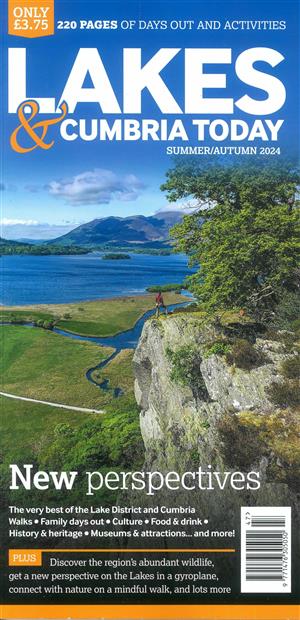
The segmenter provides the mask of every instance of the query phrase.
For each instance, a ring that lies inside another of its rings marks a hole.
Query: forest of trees
[[[75,246],[63,246],[41,245],[27,244],[0,239],[0,255],[59,255],[82,254],[86,254],[90,251],[87,248]]]

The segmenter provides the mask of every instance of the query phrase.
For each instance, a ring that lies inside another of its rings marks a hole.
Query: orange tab
[[[142,619],[147,620],[267,620],[299,620],[299,605],[254,605],[234,605],[230,604],[224,605],[207,604],[199,605],[144,605],[140,604],[130,605],[43,605],[29,605],[2,605],[3,617],[10,620],[31,620],[35,619],[54,620],[76,620],[88,619],[95,620],[102,618],[109,620],[138,620]]]
[[[54,0],[9,0],[8,5],[8,33],[12,35],[31,38],[54,35]]]
[[[22,549],[9,549],[9,566],[42,566],[42,550]]]

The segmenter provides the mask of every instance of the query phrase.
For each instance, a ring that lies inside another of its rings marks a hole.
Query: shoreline
[[[26,310],[34,308],[38,310],[47,308],[49,306],[55,306],[76,305],[86,303],[104,302],[117,301],[121,301],[124,299],[140,297],[148,297],[156,294],[145,291],[140,293],[127,295],[121,295],[110,297],[105,297],[73,301],[59,302],[57,303],[53,302],[39,303],[34,303],[18,305],[2,305],[0,302],[0,310],[8,311],[19,310]]]
[[[121,301],[125,299],[144,297],[152,297],[152,295],[155,300],[156,293],[152,293],[145,290],[145,292],[140,292],[140,293],[125,295],[127,294],[110,297],[97,298],[82,300],[73,301],[67,302],[62,302],[54,303],[56,302],[40,303],[34,303],[18,305],[2,305],[0,301],[0,311],[26,310],[30,309],[43,310],[50,306],[56,306],[75,305],[87,303]],[[178,297],[186,297],[181,292],[177,292]],[[175,292],[173,291],[167,291],[162,294],[165,295]],[[187,299],[189,299],[189,295],[186,295]],[[192,300],[192,293],[191,298]]]
[[[118,322],[114,325],[109,333],[98,333],[90,326],[91,331],[86,331],[75,324],[68,325],[68,320],[64,320],[63,315],[54,320],[53,327],[48,329],[51,331],[61,330],[71,335],[86,338],[99,338],[108,339],[117,337],[120,334],[130,332],[139,322],[143,317],[149,313],[155,312],[155,294],[150,293],[146,293],[138,296],[124,296],[116,298],[109,298],[92,301],[82,302],[86,304],[85,308],[88,313],[88,303],[95,304],[99,303],[99,311],[101,308],[101,301],[105,304],[112,302],[120,303],[124,302],[128,308],[128,301],[140,298],[145,301],[152,301],[151,305],[147,304],[145,308],[140,308],[140,312],[137,313],[134,321],[124,328],[119,328]],[[55,312],[62,312],[75,306],[78,310],[78,303],[74,302],[67,304],[46,304],[22,306],[2,306],[0,309],[0,325],[23,325],[28,323],[28,319],[35,321],[23,315],[30,315],[30,312],[37,313],[52,314],[53,320],[55,316]],[[165,296],[165,302],[167,307],[186,305],[192,302],[192,299],[185,295],[167,292]],[[11,313],[15,313],[21,313],[16,321],[11,321],[4,314]]]
[[[78,338],[84,340],[97,340],[99,345],[104,347],[109,346],[115,349],[113,355],[121,350],[114,344],[105,342],[119,337],[120,336],[134,331],[140,321],[144,319],[145,322],[150,316],[154,317],[156,308],[153,307],[140,314],[131,327],[108,335],[102,336],[90,334],[84,334],[68,329],[64,327],[63,329],[54,325],[52,329],[46,330],[59,335],[70,337],[74,336],[76,341],[77,336]],[[20,323],[0,322],[0,326],[25,326],[40,329],[42,328],[30,322],[26,321]],[[170,307],[179,306],[186,307],[192,302],[187,301],[185,302],[172,303],[168,304]],[[172,316],[172,311],[171,311],[168,316]]]

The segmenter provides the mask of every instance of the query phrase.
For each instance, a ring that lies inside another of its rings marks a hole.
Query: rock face
[[[205,467],[210,464],[213,469],[228,470],[228,465],[225,461],[219,430],[219,424],[223,417],[245,411],[267,416],[275,410],[268,396],[268,388],[271,383],[281,381],[280,365],[287,356],[284,346],[279,342],[256,338],[254,348],[264,359],[263,363],[247,371],[228,364],[224,355],[205,355],[208,344],[221,337],[214,327],[203,323],[200,318],[192,313],[181,313],[168,318],[153,319],[146,322],[134,357],[136,403],[141,407],[140,424],[144,444],[147,469],[166,471],[175,470],[179,472],[197,469],[200,464]],[[245,506],[251,494],[251,503],[261,505],[290,503],[290,492],[286,484],[266,479],[267,459],[260,456],[250,469],[260,470],[262,483],[260,491],[244,494],[230,491],[226,494],[217,492],[209,499],[211,512],[220,512],[220,505],[226,512],[238,503]],[[199,357],[195,359],[194,374],[199,375],[204,389],[196,391],[192,385],[183,385],[175,381],[172,375],[173,366],[168,351],[175,351],[183,347],[199,351]],[[207,502],[207,497],[201,500],[198,493],[197,502]]]
[[[249,371],[233,367],[227,364],[224,356],[214,354],[204,358],[205,346],[217,335],[212,326],[202,326],[200,320],[194,318],[192,313],[173,316],[166,320],[152,319],[145,324],[134,358],[136,399],[141,409],[140,425],[146,451],[157,451],[158,445],[163,448],[157,456],[169,466],[176,463],[177,458],[176,453],[180,450],[180,459],[187,464],[190,460],[190,451],[202,445],[201,456],[210,457],[210,451],[217,449],[209,436],[219,418],[225,413],[232,411],[258,411],[259,413],[271,411],[274,407],[267,397],[266,389],[272,382],[280,379],[279,372],[280,363],[287,357],[280,343],[257,339],[255,347],[267,354],[267,363]],[[192,387],[179,385],[172,380],[172,364],[167,354],[168,350],[175,350],[185,345],[199,348],[199,374],[203,378],[207,392],[206,398],[197,395]],[[172,452],[175,459],[172,463]]]

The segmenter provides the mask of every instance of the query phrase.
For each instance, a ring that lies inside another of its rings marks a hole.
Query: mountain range
[[[19,240],[9,240],[5,239],[2,237],[0,237],[0,246],[3,246],[8,244],[8,243],[12,246],[19,246],[26,245],[30,245],[30,243],[28,240],[26,243]]]
[[[106,245],[116,246],[125,245],[168,245],[170,238],[170,228],[182,219],[182,213],[175,211],[167,211],[163,212],[159,212],[152,216],[148,216],[138,215],[126,217],[119,217],[111,216],[99,219],[95,219],[90,222],[81,225],[66,234],[54,239],[47,241],[47,244],[56,245],[75,245],[79,246]]]

